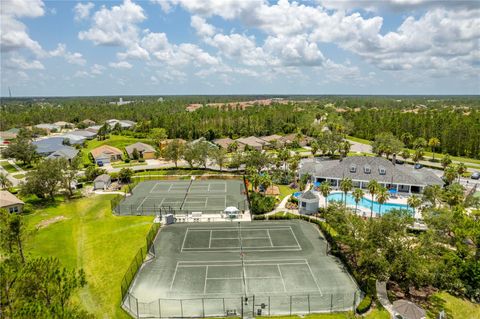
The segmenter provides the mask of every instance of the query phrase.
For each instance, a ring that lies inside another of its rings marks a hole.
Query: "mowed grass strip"
[[[14,173],[19,171],[11,164],[8,161],[4,160],[5,161],[0,161],[0,166],[1,166],[9,173]]]
[[[120,307],[120,287],[121,281],[133,258],[139,249],[145,245],[145,237],[151,225],[152,217],[128,216],[118,217],[111,214],[109,201],[113,195],[98,195],[94,197],[84,198],[63,203],[56,206],[38,210],[34,214],[26,216],[27,226],[31,234],[26,243],[26,251],[33,256],[56,257],[68,268],[83,268],[86,273],[88,285],[80,290],[75,299],[81,306],[99,318],[130,318]]]

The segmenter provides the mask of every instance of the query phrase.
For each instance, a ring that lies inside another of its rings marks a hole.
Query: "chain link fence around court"
[[[230,316],[243,317],[286,315],[303,315],[315,313],[328,313],[348,311],[355,311],[356,307],[363,297],[359,291],[344,293],[322,294],[285,295],[255,296],[257,295],[217,298],[171,299],[158,299],[148,303],[141,302],[129,292],[124,299],[123,306],[126,311],[136,318],[172,318],[205,317],[226,317]]]
[[[196,201],[200,197],[207,199],[210,203],[216,200],[215,195],[204,194],[193,192],[186,192],[181,207],[160,204],[162,197],[157,197],[159,204],[153,203],[151,198],[147,203],[141,200],[141,204],[133,203],[128,199],[135,195],[134,189],[142,182],[149,181],[168,182],[169,180],[160,179],[153,176],[144,176],[134,179],[131,183],[126,186],[126,193],[121,195],[119,194],[110,200],[112,212],[117,215],[128,215],[149,216],[156,215],[161,217],[166,214],[181,215],[182,217],[189,216],[195,212],[201,212],[205,214],[222,214],[227,206],[233,206],[243,212],[249,210],[249,201],[245,186],[244,181],[239,194],[227,193],[222,199],[225,203],[226,207],[217,207],[218,203],[212,207],[208,207],[205,200],[205,207],[183,207],[189,205],[190,200]],[[212,179],[197,179],[203,181],[208,181]],[[245,198],[241,200],[238,200],[239,195]],[[164,196],[168,199],[168,193]]]
[[[135,256],[122,279],[121,285],[121,289],[122,301],[128,293],[128,290],[132,281],[135,277],[138,271],[145,260],[147,253],[155,257],[155,248],[153,244],[156,236],[160,228],[160,224],[153,224],[146,236],[146,245],[139,250]]]

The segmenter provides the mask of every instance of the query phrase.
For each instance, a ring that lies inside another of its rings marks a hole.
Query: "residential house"
[[[235,143],[236,141],[230,138],[223,138],[219,139],[216,139],[212,142],[221,148],[228,150],[230,146],[231,145]],[[238,142],[237,144],[239,146],[240,146]],[[244,146],[242,143],[242,147]],[[239,148],[240,150],[240,147]]]
[[[53,159],[64,158],[68,160],[69,162],[78,155],[79,151],[79,150],[76,149],[71,147],[63,147],[63,148],[56,151],[47,156],[48,159]]]
[[[97,176],[94,181],[94,190],[100,189],[103,190],[107,190],[111,184],[111,179],[110,175],[106,174],[102,174],[102,175]]]
[[[160,149],[162,149],[170,143],[175,140],[176,140],[181,144],[185,144],[187,143],[186,140],[179,138],[177,139],[166,139],[162,141],[161,141],[160,145]]]
[[[5,209],[10,213],[21,213],[23,210],[24,202],[19,199],[14,195],[7,191],[1,190],[0,191],[0,209]]]
[[[54,123],[53,124],[61,128],[62,129],[71,129],[75,127],[76,126],[72,123],[67,122],[63,121],[59,121]]]
[[[5,148],[17,137],[17,133],[7,131],[3,131],[1,132],[0,133],[0,148]]]
[[[285,145],[288,145],[295,142],[298,142],[299,146],[302,147],[309,145],[309,144],[315,139],[304,135],[299,135],[295,133],[291,133],[293,134],[289,134],[282,137],[282,141],[283,141]]]
[[[135,122],[128,120],[121,120],[111,119],[106,121],[106,122],[112,129],[118,124],[120,125],[122,129],[130,129],[134,127],[136,123],[137,122]]]
[[[279,147],[281,147],[285,145],[284,141],[282,136],[274,134],[275,135],[263,136],[259,138],[271,145],[275,145]]]
[[[71,145],[81,145],[85,142],[87,138],[83,136],[75,134],[73,134],[67,133],[69,134],[64,134],[60,136],[58,136],[64,138],[64,144]]]
[[[95,132],[90,131],[87,129],[83,130],[77,130],[69,132],[70,135],[76,135],[81,136],[88,140],[94,139],[97,135],[97,134],[96,130]]]
[[[88,119],[86,119],[81,122],[81,123],[85,124],[87,126],[92,126],[96,124],[96,122],[92,120]]]
[[[94,160],[97,164],[100,162],[104,164],[108,164],[108,163],[117,161],[121,161],[122,159],[123,152],[121,151],[117,148],[107,145],[103,145],[94,149],[90,152]]]
[[[99,133],[97,132],[101,129],[102,125],[96,125],[88,127],[84,130],[90,132],[97,134]]]
[[[39,155],[44,156],[48,156],[57,151],[65,149],[71,150],[75,148],[65,145],[64,143],[65,139],[62,137],[49,137],[32,142],[33,145],[36,146],[36,150]]]
[[[246,148],[258,150],[262,150],[264,147],[269,145],[269,143],[261,139],[254,136],[244,138],[240,138],[236,140],[240,146],[240,144],[244,145],[241,147]]]
[[[156,157],[155,152],[156,154],[155,148],[152,146],[144,143],[138,142],[125,147],[126,151],[129,157],[129,158],[133,158],[133,153],[135,149],[136,149],[139,154],[140,158],[149,159],[155,159]]]
[[[53,132],[59,132],[61,129],[61,127],[54,124],[50,124],[42,123],[43,124],[38,124],[33,127],[35,127],[43,130],[46,131],[47,134],[49,134]]]
[[[299,170],[299,175],[309,174],[312,178],[313,182],[322,182],[327,181],[334,187],[339,187],[341,180],[345,178],[351,178],[354,187],[366,189],[369,181],[376,180],[380,185],[401,193],[421,193],[426,186],[431,185],[444,185],[442,179],[429,169],[425,168],[419,169],[415,169],[409,165],[395,165],[394,161],[390,161],[381,157],[354,156],[347,157],[342,160],[318,160],[307,165],[303,165]]]
[[[318,213],[319,203],[319,197],[310,190],[308,190],[299,196],[298,201],[298,209],[300,214],[311,215]]]

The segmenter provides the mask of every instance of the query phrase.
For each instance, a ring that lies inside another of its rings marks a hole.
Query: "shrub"
[[[371,297],[368,295],[366,295],[364,299],[361,301],[356,310],[358,314],[362,314],[368,311],[370,308],[372,301]]]
[[[292,195],[289,199],[289,202],[293,203],[298,205],[298,198],[297,198],[293,196]]]
[[[273,197],[264,196],[264,195],[257,193],[251,193],[250,198],[251,208],[251,212],[254,214],[261,214],[269,212],[273,210],[275,206],[275,198]]]
[[[143,158],[141,158],[137,161],[140,163],[146,162],[145,161],[145,159]]]
[[[126,163],[130,163],[130,158],[125,158],[124,162]]]

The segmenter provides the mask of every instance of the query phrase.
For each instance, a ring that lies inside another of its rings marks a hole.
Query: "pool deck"
[[[395,198],[391,198],[385,203],[398,204],[407,205],[408,196],[402,195]],[[360,216],[369,217],[370,215],[370,209],[362,206],[358,205],[357,210],[358,210],[357,214]],[[319,203],[319,207],[324,207],[325,197],[319,192],[314,191],[319,197],[320,201]],[[372,195],[366,192],[363,197],[367,199],[372,201],[376,201]],[[422,218],[421,214],[417,209],[415,213],[415,218]],[[329,194],[341,193],[341,191],[334,191]],[[346,206],[355,209],[355,205],[348,205]],[[373,217],[378,217],[376,212],[373,212]],[[347,193],[352,195],[352,192]]]

